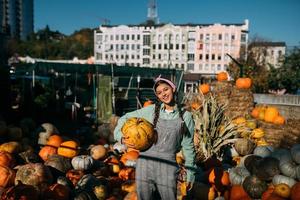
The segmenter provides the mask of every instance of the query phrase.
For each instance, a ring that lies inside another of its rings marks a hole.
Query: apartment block
[[[284,61],[285,56],[286,52],[286,46],[285,42],[254,42],[249,45],[249,51],[258,64],[263,65],[267,67],[271,65],[276,68],[277,68],[281,67]]]
[[[29,35],[34,32],[33,6],[33,0],[2,0],[0,4],[0,20],[1,24],[0,31],[1,32],[8,35],[12,37],[19,38],[23,40],[26,40]]]
[[[242,50],[247,49],[249,21],[245,20],[243,24],[178,24],[136,25],[122,25],[116,26],[102,25],[94,33],[94,51],[95,63],[102,64],[113,63],[120,66],[124,65],[140,67],[167,68],[172,68],[181,69],[188,73],[212,76],[221,71],[226,70],[230,60],[227,54],[229,54],[233,57],[238,58]]]

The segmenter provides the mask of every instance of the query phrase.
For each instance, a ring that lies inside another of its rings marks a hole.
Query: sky
[[[300,0],[156,0],[158,17],[161,23],[183,24],[188,23],[204,24],[211,23],[244,23],[245,18],[249,20],[249,30],[250,38],[258,37],[275,42],[286,42],[287,46],[300,46]],[[34,21],[35,31],[45,28],[47,24],[51,30],[61,32],[68,35],[83,28],[96,28],[103,23],[105,19],[109,20],[111,25],[120,25],[125,24],[137,25],[147,20],[147,14],[148,0],[51,0],[34,0]]]

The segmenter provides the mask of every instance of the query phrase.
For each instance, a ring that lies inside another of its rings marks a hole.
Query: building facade
[[[128,26],[124,25],[116,26],[101,26],[95,31],[94,54],[96,63],[101,64],[114,63],[118,65],[125,65],[145,67],[172,68],[183,69],[187,72],[192,73],[210,74],[213,75],[221,71],[225,70],[230,60],[227,53],[234,57],[239,57],[242,47],[246,47],[248,40],[248,30],[249,24],[247,19],[244,24],[228,24],[190,25],[192,24],[180,25],[167,24],[148,26]]]
[[[182,69],[186,74],[184,78],[187,85],[192,85],[199,83],[198,75],[202,76],[211,77],[215,76],[218,72],[226,70],[228,65],[231,61],[228,54],[235,58],[239,58],[242,50],[247,50],[249,21],[245,20],[243,24],[177,24],[138,25],[101,26],[94,33],[94,55],[96,64],[104,64],[113,63],[120,66],[127,65],[127,66],[159,68]],[[193,77],[197,77],[195,81]]]
[[[276,68],[277,68],[281,67],[284,61],[285,56],[286,52],[286,46],[285,42],[254,42],[249,45],[249,50],[253,57],[256,61],[259,64],[268,67],[271,65]]]
[[[34,32],[34,28],[33,7],[33,0],[1,0],[0,8],[1,14],[0,13],[1,26],[0,31],[3,33],[10,35],[12,37],[18,38],[22,40],[26,40],[29,35]]]

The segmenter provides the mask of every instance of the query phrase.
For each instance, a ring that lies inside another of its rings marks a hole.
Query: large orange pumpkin
[[[127,152],[122,155],[120,159],[121,162],[125,165],[127,164],[125,163],[129,160],[132,161],[136,161],[139,156],[139,152],[137,151],[132,150],[132,151]]]
[[[11,169],[5,166],[1,166],[0,164],[0,188],[5,188],[5,187],[13,185],[15,178],[16,175],[14,171]]]
[[[271,107],[267,107],[265,111],[264,118],[265,121],[268,122],[273,123],[274,119],[279,115],[279,112],[277,108],[275,107],[269,106]]]
[[[156,138],[155,132],[152,124],[145,119],[143,118],[138,118],[134,117],[128,119],[123,126],[121,130],[123,135],[124,143],[133,148],[142,151],[147,149],[152,145]]]
[[[227,81],[228,80],[228,76],[227,72],[223,71],[225,72],[219,72],[217,75],[217,80],[220,81]]]
[[[291,194],[290,199],[293,200],[298,200],[300,196],[300,182],[298,182],[292,186],[291,190]]]
[[[2,151],[0,151],[0,165],[8,167],[13,167],[15,163],[15,159],[14,158],[10,153]]]
[[[275,117],[273,123],[279,125],[283,125],[285,122],[285,118],[283,116],[279,115]]]
[[[57,135],[51,135],[48,139],[47,143],[46,144],[46,145],[51,146],[58,148],[63,141],[63,138],[61,136]]]
[[[251,116],[254,118],[258,118],[259,114],[259,107],[257,107],[253,108],[253,110],[251,112]]]
[[[71,140],[69,141],[68,141],[61,143],[61,144],[57,151],[57,154],[68,158],[72,158],[78,155],[79,151],[78,149],[79,145],[75,141]]]
[[[215,167],[210,171],[208,179],[210,184],[211,184],[215,187],[217,191],[223,190],[225,186],[229,186],[230,185],[230,181],[229,174],[226,170],[225,172],[221,167]]]
[[[248,89],[250,88],[252,84],[252,80],[249,78],[238,78],[236,81],[236,87],[239,89]]]
[[[231,187],[230,194],[230,200],[251,200],[251,198],[249,196],[246,192],[241,185],[234,185]]]
[[[39,156],[45,161],[47,161],[49,156],[54,155],[52,154],[57,154],[57,148],[52,146],[44,146],[39,152]]]
[[[210,91],[210,85],[208,84],[201,84],[201,86],[200,84],[198,88],[199,92],[199,93],[206,94]]]

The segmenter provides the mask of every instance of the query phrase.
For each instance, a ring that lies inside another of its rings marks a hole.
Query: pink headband
[[[156,85],[158,81],[162,81],[165,82],[171,86],[173,90],[176,90],[176,85],[171,81],[167,79],[161,77],[161,75],[159,75],[154,81],[154,85],[153,89],[155,93],[155,85]]]

